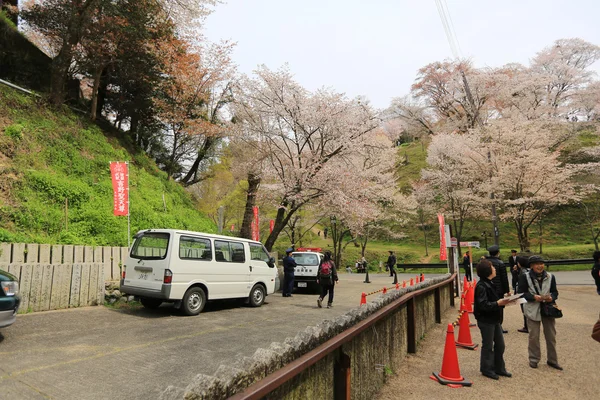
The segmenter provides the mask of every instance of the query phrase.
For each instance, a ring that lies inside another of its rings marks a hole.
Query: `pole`
[[[461,69],[460,71],[465,89],[466,96],[471,106],[474,119],[478,124],[483,131],[484,125],[480,118],[478,110],[476,108],[474,100],[472,96],[468,82],[463,70]],[[494,244],[499,246],[499,232],[495,200],[494,192],[492,190],[490,193],[490,198],[492,201],[492,219],[494,234]],[[488,148],[487,158],[490,165],[489,177],[491,182],[493,175],[492,176],[491,160],[491,152]]]
[[[127,226],[127,230],[128,250],[130,247],[130,240],[131,236],[130,231],[130,214],[131,202],[130,197],[131,199],[130,191],[130,187],[129,180],[130,182],[129,166],[129,162],[126,161],[125,163],[127,167],[127,181],[128,185],[127,187],[127,191],[128,197],[127,195],[128,203]]]
[[[224,218],[224,207],[222,206],[221,205],[218,209],[218,233],[221,234],[222,234],[223,230]]]
[[[473,268],[472,253],[472,249],[470,245],[469,247],[469,257],[470,265],[471,277],[471,281],[474,281]]]

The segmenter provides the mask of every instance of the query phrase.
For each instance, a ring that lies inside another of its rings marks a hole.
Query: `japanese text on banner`
[[[444,218],[443,214],[438,214],[438,219],[440,228],[440,257],[439,257],[441,261],[447,260],[446,238],[445,237]]]
[[[128,165],[124,162],[111,162],[110,167],[113,190],[113,212],[115,216],[127,216],[129,213],[129,197],[128,174]]]

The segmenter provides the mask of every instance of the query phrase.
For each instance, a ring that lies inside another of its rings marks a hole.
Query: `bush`
[[[24,126],[20,124],[15,124],[7,126],[4,130],[5,135],[16,141],[20,141],[23,137],[23,134]]]

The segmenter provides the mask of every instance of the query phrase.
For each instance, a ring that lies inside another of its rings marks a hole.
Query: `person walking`
[[[591,271],[592,276],[595,282],[597,293],[599,296],[600,294],[600,251],[595,251],[593,254],[594,264]]]
[[[519,277],[529,272],[529,264],[528,257],[522,256],[517,256],[517,265],[519,273]],[[524,305],[520,303],[520,306],[523,316],[524,323],[523,328],[517,330],[518,332],[525,333],[529,333],[527,322],[527,318],[524,312]],[[518,289],[519,286],[517,282],[517,288],[515,293],[519,293]]]
[[[470,253],[471,252],[467,251],[464,256],[463,259],[463,266],[465,273],[465,275],[468,281],[472,281],[472,277],[470,265],[471,263]]]
[[[508,261],[509,269],[511,273],[512,277],[512,289],[515,294],[517,289],[516,289],[518,281],[519,273],[517,261],[517,251],[515,250],[511,250],[511,256],[510,256]]]
[[[529,341],[528,346],[529,366],[536,369],[541,358],[540,339],[540,324],[543,328],[547,351],[547,365],[558,370],[564,370],[558,363],[556,347],[556,333],[555,318],[543,316],[541,312],[541,303],[554,303],[558,297],[558,294],[555,277],[544,269],[545,265],[541,256],[535,255],[528,258],[530,272],[523,274],[519,277],[518,287],[519,293],[523,293],[523,298],[528,301],[524,305],[524,312],[527,318],[527,324],[529,331]]]
[[[505,346],[501,324],[503,315],[502,312],[504,307],[509,301],[507,298],[499,297],[492,281],[496,274],[495,268],[489,260],[482,260],[476,267],[477,274],[480,279],[477,283],[475,288],[474,305],[474,315],[481,333],[482,343],[480,358],[480,371],[483,375],[492,379],[498,380],[499,376],[512,377],[511,373],[507,372],[503,355],[505,350]]]
[[[510,290],[506,265],[503,262],[499,257],[500,249],[498,245],[493,245],[487,248],[489,255],[485,258],[490,261],[495,268],[496,274],[492,281],[496,290],[498,298],[503,298],[506,294],[510,294]],[[501,311],[502,316],[501,321],[502,324],[503,318],[503,308]],[[508,330],[502,329],[503,333],[508,333]]]
[[[389,254],[388,258],[386,262],[386,265],[389,271],[390,275],[390,277],[393,277],[394,276],[396,272],[394,268],[394,266],[396,263],[396,257],[393,250],[389,250]]]
[[[321,288],[321,294],[317,301],[318,308],[322,308],[322,301],[328,293],[328,301],[327,308],[331,308],[332,306],[334,295],[334,286],[338,281],[338,277],[335,265],[331,257],[331,251],[325,251],[324,256],[319,265],[317,276],[317,282]]]
[[[293,257],[292,256],[293,248],[287,248],[286,251],[286,256],[283,260],[284,277],[284,281],[282,293],[282,297],[292,297],[292,294],[294,282],[294,276],[295,268],[297,265]]]

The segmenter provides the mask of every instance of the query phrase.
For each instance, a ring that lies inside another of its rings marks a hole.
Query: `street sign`
[[[451,240],[451,247],[457,247],[458,244],[457,239],[457,238],[452,237]]]
[[[480,242],[478,241],[474,241],[470,242],[460,242],[460,246],[463,247],[473,247],[480,248]]]

